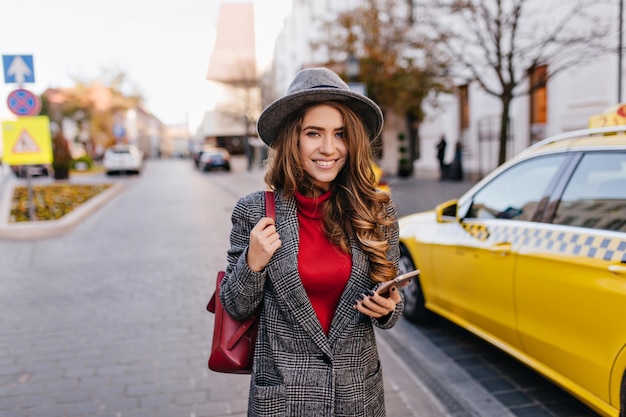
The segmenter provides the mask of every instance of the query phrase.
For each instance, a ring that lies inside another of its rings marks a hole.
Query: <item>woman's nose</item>
[[[334,148],[333,139],[331,135],[325,135],[322,137],[322,141],[320,145],[320,152],[324,153],[325,154],[332,154],[334,150]]]

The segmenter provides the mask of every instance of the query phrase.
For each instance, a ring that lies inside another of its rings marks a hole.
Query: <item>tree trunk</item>
[[[509,126],[509,113],[512,97],[508,95],[501,96],[502,102],[502,110],[500,128],[498,165],[502,165],[506,161],[507,149],[507,145]]]
[[[55,167],[54,168],[54,175],[53,175],[55,180],[65,180],[69,179],[69,174],[70,170],[69,167],[65,166],[57,166]]]

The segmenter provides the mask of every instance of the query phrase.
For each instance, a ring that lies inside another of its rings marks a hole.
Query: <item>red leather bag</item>
[[[224,373],[245,374],[251,373],[254,351],[258,330],[258,313],[242,322],[231,317],[223,308],[219,295],[222,280],[225,275],[225,271],[219,271],[216,280],[216,289],[207,306],[207,310],[215,314],[212,344],[208,365],[211,370]],[[275,218],[274,198],[272,191],[266,191],[265,195],[266,205],[266,216]]]

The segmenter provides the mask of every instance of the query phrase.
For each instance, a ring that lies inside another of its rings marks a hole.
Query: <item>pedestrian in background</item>
[[[264,191],[258,191],[239,200],[232,214],[231,246],[227,255],[228,263],[220,294],[225,310],[237,319],[245,319],[260,309],[259,329],[251,378],[248,416],[385,416],[382,370],[376,347],[374,327],[391,328],[402,314],[403,301],[399,290],[393,289],[386,297],[371,291],[379,283],[394,278],[397,273],[399,255],[397,213],[389,195],[375,189],[371,143],[382,131],[383,117],[380,108],[368,98],[354,92],[332,71],[322,68],[304,69],[296,75],[285,96],[270,104],[259,117],[257,128],[260,137],[271,148],[265,182],[275,193],[276,221],[264,216]]]
[[[449,176],[451,180],[457,181],[461,181],[463,178],[462,155],[462,144],[460,140],[458,140],[455,145],[454,157],[452,162],[450,165],[450,171]]]
[[[445,139],[445,135],[442,135],[439,141],[436,146],[437,154],[437,159],[439,163],[440,173],[440,180],[444,180],[447,176],[447,167],[444,161],[447,143]]]

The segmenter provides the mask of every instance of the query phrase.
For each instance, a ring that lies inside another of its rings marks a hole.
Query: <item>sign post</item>
[[[52,152],[48,117],[42,118],[33,117],[31,121],[6,122],[2,123],[3,135],[3,160],[9,165],[27,165],[52,162]],[[4,78],[6,84],[17,84],[21,87],[8,94],[7,104],[10,111],[18,116],[38,116],[41,107],[41,103],[38,97],[30,91],[21,88],[22,83],[35,83],[33,59],[33,55],[2,55]],[[29,166],[26,167],[29,207],[29,218],[34,221],[34,209],[31,170]]]

